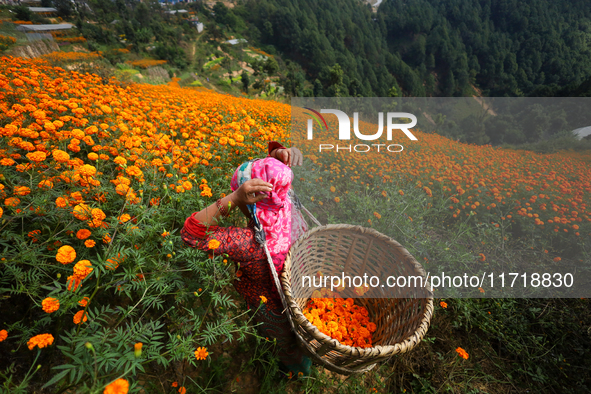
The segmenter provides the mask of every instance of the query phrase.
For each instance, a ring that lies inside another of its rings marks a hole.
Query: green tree
[[[249,74],[248,72],[244,71],[243,71],[241,75],[241,81],[243,86],[243,90],[247,93],[249,92],[250,79]]]

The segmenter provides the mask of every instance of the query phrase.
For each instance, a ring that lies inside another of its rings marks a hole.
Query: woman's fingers
[[[291,165],[301,166],[303,163],[303,156],[301,152],[298,148],[294,147],[292,147],[291,149],[290,147],[291,153]]]

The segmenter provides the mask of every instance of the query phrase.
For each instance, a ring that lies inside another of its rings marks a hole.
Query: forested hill
[[[303,66],[308,80],[314,84],[314,95],[338,95],[385,96],[399,94],[418,96],[428,95],[453,96],[470,94],[472,83],[482,89],[485,95],[498,96],[528,95],[552,91],[568,85],[575,86],[591,77],[591,8],[586,0],[384,0],[375,14],[369,5],[357,0],[248,0],[236,12],[250,22],[252,32],[263,43],[272,45]],[[294,77],[294,93],[304,85]],[[341,69],[332,67],[337,62]]]

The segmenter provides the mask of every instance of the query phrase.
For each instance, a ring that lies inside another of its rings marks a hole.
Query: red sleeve
[[[287,149],[279,143],[275,141],[271,141],[268,145],[268,155],[270,156],[273,150],[280,148],[283,149]]]
[[[220,245],[215,251],[216,255],[225,254],[231,259],[238,262],[250,262],[256,260],[266,259],[266,255],[263,248],[255,241],[253,229],[249,228],[210,226],[205,226],[195,219],[193,214],[187,219],[183,228],[180,234],[185,244],[206,252],[210,251],[208,244],[211,240],[215,239],[219,241]]]

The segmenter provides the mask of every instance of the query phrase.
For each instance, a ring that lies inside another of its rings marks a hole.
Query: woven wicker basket
[[[302,313],[308,299],[301,287],[292,287],[291,283],[299,283],[302,275],[315,275],[320,269],[324,275],[334,275],[341,276],[342,272],[354,274],[361,273],[383,276],[386,271],[388,275],[420,275],[425,277],[425,273],[420,264],[397,242],[372,229],[356,226],[339,224],[316,227],[305,234],[291,247],[280,279],[293,328],[301,346],[307,349],[314,361],[332,371],[346,375],[368,371],[378,362],[385,361],[393,355],[410,351],[419,343],[428,329],[433,312],[433,300],[432,293],[428,288],[421,289],[420,297],[410,298],[383,298],[377,293],[369,293],[373,298],[357,298],[355,304],[365,307],[368,311],[370,320],[376,324],[377,330],[372,334],[373,348],[363,348],[346,346],[319,331]],[[370,272],[376,267],[380,267],[380,272]],[[396,297],[405,297],[400,292]],[[302,267],[296,271],[292,267]],[[378,288],[371,291],[383,291]]]

